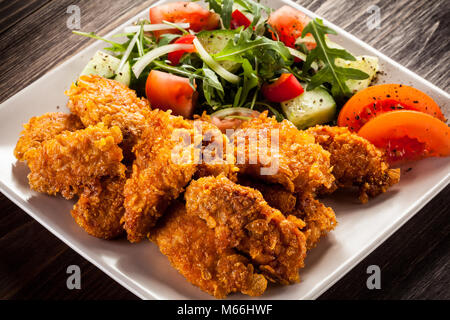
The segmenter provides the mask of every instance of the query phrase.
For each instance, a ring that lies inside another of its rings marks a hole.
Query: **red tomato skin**
[[[279,103],[296,98],[304,92],[304,90],[300,83],[295,76],[291,74],[285,73],[275,82],[271,84],[267,84],[263,85],[262,90],[264,96],[270,101]]]
[[[269,18],[268,22],[273,28],[277,32],[280,41],[284,43],[287,47],[295,48],[296,39],[301,37],[303,30],[311,20],[309,17],[302,12],[293,8],[289,6],[285,5],[271,14]],[[314,49],[316,47],[316,43],[306,43],[307,48],[310,50]],[[276,35],[272,31],[272,35],[273,41],[277,39]]]
[[[234,10],[232,14],[231,27],[232,29],[236,29],[242,26],[244,26],[245,29],[249,27],[251,25],[251,21],[240,11],[237,9],[235,10]]]
[[[147,78],[146,87],[146,94],[152,108],[163,110],[163,111],[172,110],[173,114],[182,116],[186,118],[192,118],[196,100],[196,93],[189,83],[189,79],[156,70],[152,70]]]
[[[193,47],[192,50],[181,50],[172,52],[168,54],[168,59],[171,63],[174,66],[178,65],[182,57],[185,53],[196,52],[195,47]],[[192,44],[194,39],[195,39],[195,35],[186,35],[182,37],[177,39],[174,43],[177,44]]]
[[[174,23],[190,23],[190,29],[196,32],[204,30],[213,30],[218,28],[220,23],[220,18],[217,14],[205,9],[196,3],[190,2],[176,2],[161,5],[159,6],[150,8],[150,20],[152,24],[157,24],[161,23],[165,20]],[[167,33],[179,33],[179,30],[165,30],[153,32],[157,38],[161,35]]]

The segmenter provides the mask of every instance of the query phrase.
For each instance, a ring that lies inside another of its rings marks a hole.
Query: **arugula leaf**
[[[350,79],[361,80],[367,79],[369,75],[359,70],[351,68],[345,68],[336,66],[335,61],[338,58],[351,61],[356,61],[355,57],[345,50],[328,47],[325,37],[326,34],[336,34],[336,32],[330,28],[323,25],[323,21],[319,19],[314,19],[303,29],[302,38],[311,32],[318,46],[309,53],[303,67],[303,73],[306,74],[310,69],[313,61],[322,62],[324,66],[312,77],[307,87],[308,91],[312,90],[321,85],[327,83],[331,85],[331,93],[336,100],[341,101],[346,97],[351,96],[351,92],[345,82]]]
[[[217,61],[232,61],[242,63],[246,60],[252,61],[256,58],[259,63],[260,68],[258,74],[260,76],[264,79],[272,78],[279,70],[291,65],[293,63],[293,59],[288,50],[283,43],[269,39],[263,36],[255,36],[251,28],[248,28],[240,31],[236,38],[229,41],[223,50],[212,56]]]
[[[207,3],[209,3],[209,7],[215,12],[221,16],[223,26],[227,29],[230,29],[231,23],[234,0],[206,0]]]
[[[234,0],[223,0],[223,5],[221,15],[222,20],[223,24],[226,29],[230,29],[231,23],[231,19],[233,8]]]
[[[259,86],[259,78],[257,72],[253,68],[249,61],[245,59],[242,64],[243,69],[244,71],[243,76],[244,74],[244,79],[243,83],[242,92],[240,95],[238,103],[235,103],[235,106],[242,107],[247,100],[249,94],[251,90]]]
[[[253,19],[252,23],[250,27],[251,28],[257,25],[260,20],[262,16],[262,12],[265,12],[268,16],[274,10],[258,2],[251,0],[235,0],[235,2],[243,8],[244,8],[245,13],[248,13],[253,15]]]

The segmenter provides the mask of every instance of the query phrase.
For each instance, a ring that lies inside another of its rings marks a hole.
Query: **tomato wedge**
[[[432,156],[441,157],[445,157],[450,155],[450,129],[445,123],[430,115],[420,112],[408,110],[402,110],[384,113],[378,116],[369,121],[359,130],[358,135],[368,140],[376,146],[385,150],[390,163],[395,163],[402,162],[406,160],[416,160]]]
[[[178,65],[182,57],[185,53],[195,52],[196,50],[194,46],[193,46],[191,50],[181,50],[172,52],[168,54],[168,59],[171,63],[174,66]],[[192,44],[195,38],[195,35],[191,35],[189,34],[177,39],[174,43],[177,44]]]
[[[242,26],[244,26],[245,29],[249,27],[251,25],[251,21],[240,11],[237,9],[235,10],[234,10],[232,14],[231,27],[232,29],[236,29]]]
[[[146,94],[152,108],[164,110],[165,111],[171,109],[175,115],[180,115],[186,118],[192,117],[196,100],[196,91],[191,86],[188,78],[181,77],[164,72],[152,70],[147,78],[146,87]]]
[[[281,102],[293,99],[302,94],[304,90],[300,83],[294,75],[287,73],[283,73],[277,81],[271,84],[267,84],[263,85],[262,90],[263,94],[266,98],[268,100],[272,102]]]
[[[417,89],[401,84],[384,84],[372,86],[357,93],[347,102],[341,111],[338,118],[338,125],[349,127],[350,130],[356,132],[367,122],[378,115],[395,110],[411,110],[423,112],[435,117],[440,120],[445,121],[445,117],[439,107],[433,99],[421,91]]]
[[[174,2],[150,8],[150,20],[152,24],[156,24],[163,23],[163,21],[168,21],[174,23],[190,23],[190,29],[196,32],[203,30],[213,30],[218,28],[220,23],[220,19],[219,15],[203,8],[199,4],[191,2]],[[179,33],[178,30],[155,31],[154,33],[157,38],[162,34],[169,33]]]
[[[291,7],[285,5],[271,14],[268,20],[269,25],[276,31],[279,37],[279,40],[289,47],[294,48],[296,40],[301,37],[303,30],[311,20],[307,15],[302,12]],[[306,43],[307,48],[310,50],[316,48],[316,42],[312,42],[310,43]],[[276,35],[271,31],[273,40],[277,39]]]

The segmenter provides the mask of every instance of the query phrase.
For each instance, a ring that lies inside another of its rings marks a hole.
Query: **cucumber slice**
[[[197,34],[197,37],[207,52],[211,55],[216,54],[223,50],[229,41],[230,40],[235,38],[236,32],[232,30],[214,30],[212,31],[203,31]],[[234,73],[240,68],[240,64],[232,61],[221,61],[220,64],[223,67],[228,71]]]
[[[335,118],[336,112],[336,103],[330,94],[325,89],[317,88],[311,91],[306,91],[296,98],[281,103],[281,107],[287,118],[289,120],[300,129],[305,129],[319,124],[323,124],[331,121]]]
[[[346,84],[350,90],[351,93],[354,94],[370,86],[376,75],[379,70],[379,61],[377,57],[371,56],[364,55],[360,56],[355,56],[356,61],[349,61],[337,58],[335,62],[337,66],[357,69],[362,71],[368,74],[370,78],[363,80],[350,80],[346,81]],[[330,48],[345,49],[338,44],[328,40],[327,44]]]
[[[130,86],[131,78],[131,67],[129,63],[130,62],[126,62],[122,69],[116,76],[114,79],[115,80],[124,84],[128,86]]]
[[[340,59],[336,59],[336,65],[338,66],[352,68],[360,70],[368,74],[369,78],[362,80],[347,80],[346,83],[352,94],[354,94],[370,86],[376,75],[379,70],[379,62],[377,57],[363,55],[355,57],[357,61],[348,61]]]
[[[128,62],[122,69],[121,73],[116,75],[116,71],[120,64],[120,59],[113,56],[100,51],[97,51],[96,53],[89,62],[83,70],[81,75],[87,75],[91,74],[98,75],[105,78],[109,79],[113,79],[118,81],[128,86],[129,86],[131,79],[131,71],[130,66]]]

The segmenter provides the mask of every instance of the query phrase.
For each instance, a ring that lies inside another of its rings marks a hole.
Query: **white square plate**
[[[23,125],[30,117],[65,109],[67,99],[63,93],[75,79],[95,51],[103,47],[103,43],[96,42],[5,102],[0,107],[0,191],[55,235],[80,254],[139,297],[146,299],[211,299],[209,295],[188,283],[169,263],[153,243],[130,244],[125,241],[104,241],[89,236],[75,223],[69,213],[73,203],[57,197],[51,197],[31,191],[26,178],[28,171],[26,165],[17,162],[12,153]],[[321,241],[318,247],[311,251],[306,260],[306,266],[301,272],[302,283],[284,287],[272,286],[261,299],[314,299],[331,286],[392,234],[447,185],[450,180],[450,158],[424,160],[413,164],[414,170],[403,175],[401,182],[389,191],[363,206],[353,198],[341,195],[327,201],[336,212],[339,224],[335,231]],[[379,57],[382,70],[386,73],[380,77],[381,82],[401,83],[413,86],[429,94],[442,108],[447,117],[450,115],[448,94],[385,56],[340,28],[324,20],[325,24],[336,30],[339,35],[333,39],[355,54],[367,54]],[[317,17],[313,13],[296,4],[286,0],[269,1],[275,9],[287,3],[312,17]],[[148,11],[146,10],[126,24],[140,17],[147,17]],[[122,26],[114,30],[110,35],[121,32]],[[249,298],[239,295],[231,295],[236,299]],[[169,1],[159,1],[156,5]]]

